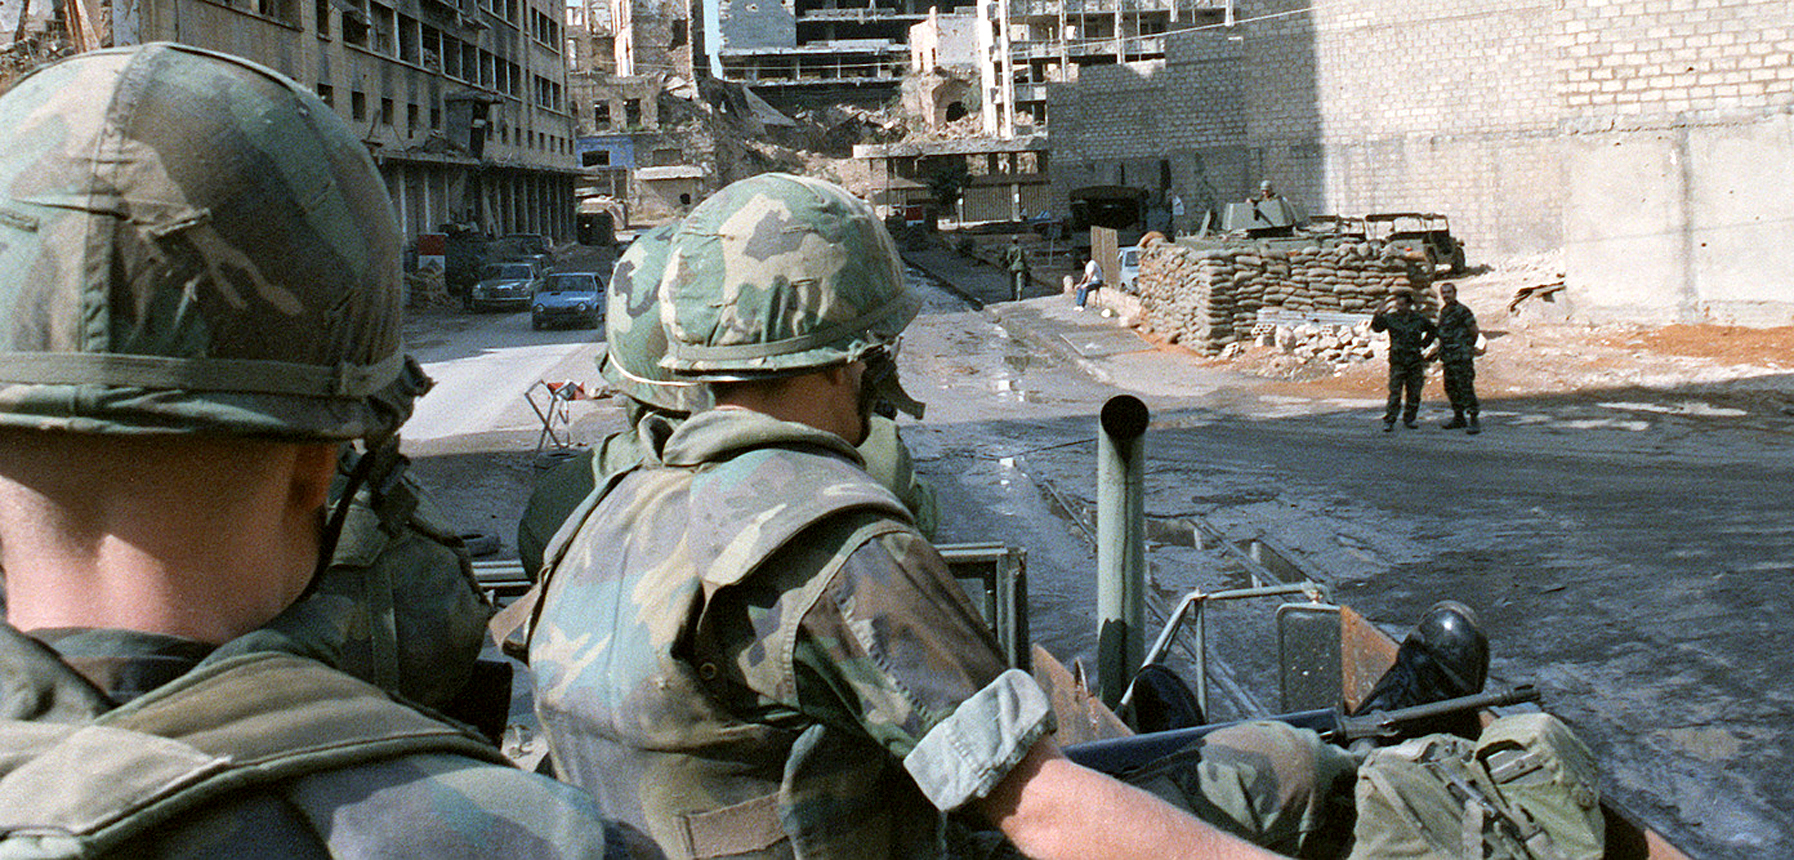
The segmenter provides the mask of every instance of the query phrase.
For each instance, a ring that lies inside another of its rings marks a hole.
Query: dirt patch
[[[1656,354],[1708,359],[1736,365],[1758,364],[1776,370],[1794,369],[1794,326],[1787,326],[1757,329],[1733,326],[1693,325],[1678,324],[1658,328],[1603,335],[1598,340],[1602,346],[1625,350],[1642,350]]]
[[[1477,389],[1484,398],[1571,395],[1624,388],[1741,387],[1760,391],[1794,388],[1786,374],[1794,370],[1794,325],[1770,328],[1682,324],[1654,327],[1627,325],[1596,326],[1562,321],[1552,304],[1529,298],[1510,313],[1510,304],[1523,288],[1561,282],[1563,275],[1554,255],[1543,255],[1486,268],[1456,280],[1462,301],[1476,313],[1487,341],[1487,352],[1477,360]],[[1244,345],[1229,359],[1205,357],[1147,335],[1156,348],[1182,351],[1201,364],[1265,378],[1264,391],[1289,396],[1382,398],[1386,391],[1386,363],[1380,359],[1340,366],[1319,362],[1303,362],[1274,348]],[[1429,368],[1427,398],[1443,397],[1438,364]]]

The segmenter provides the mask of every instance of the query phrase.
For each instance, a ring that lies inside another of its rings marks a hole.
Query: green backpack
[[[1542,712],[1498,718],[1473,742],[1450,735],[1431,735],[1374,751],[1358,771],[1356,790],[1357,823],[1351,860],[1417,860],[1421,858],[1494,858],[1518,860],[1598,860],[1604,852],[1605,824],[1597,790],[1598,773],[1592,752],[1560,720]]]

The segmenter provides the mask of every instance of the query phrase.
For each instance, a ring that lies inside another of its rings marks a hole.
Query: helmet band
[[[121,387],[324,397],[365,397],[381,391],[398,377],[405,364],[404,352],[395,352],[371,366],[341,363],[333,367],[266,360],[202,358],[180,358],[120,354],[0,352],[0,383],[44,385],[93,384]]]

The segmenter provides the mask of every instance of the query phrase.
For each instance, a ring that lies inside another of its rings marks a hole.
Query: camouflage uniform
[[[646,831],[673,857],[942,857],[946,851],[946,814],[988,794],[1055,724],[1047,697],[1029,675],[1006,667],[991,633],[898,498],[868,477],[854,448],[832,433],[739,408],[721,408],[689,418],[664,445],[660,464],[616,475],[553,546],[529,647],[538,712],[560,774],[597,795],[607,813]],[[889,240],[864,205],[825,183],[772,174],[735,184],[695,209],[681,230],[660,296],[671,347],[666,364],[676,371],[725,380],[799,371],[862,358],[887,348],[916,311]],[[1309,785],[1279,784],[1292,760],[1316,761],[1314,734],[1284,729],[1214,746],[1235,749],[1151,786],[1268,839],[1311,831],[1324,817]],[[1213,789],[1213,803],[1194,805],[1184,792]]]
[[[1481,410],[1474,388],[1475,374],[1474,359],[1477,324],[1474,315],[1463,303],[1454,301],[1444,305],[1441,310],[1437,327],[1440,359],[1443,371],[1445,393],[1455,413],[1460,417],[1467,415],[1475,418]]]
[[[424,383],[399,350],[399,235],[379,176],[357,136],[317,97],[277,73],[231,57],[172,44],[86,53],[36,71],[0,98],[0,307],[0,426],[27,433],[164,435],[175,445],[185,438],[257,438],[299,443],[389,439]],[[449,693],[399,678],[423,660],[460,659],[464,636],[446,635],[447,652],[408,653],[396,640],[418,616],[371,609],[368,595],[401,591],[384,570],[352,555],[336,558],[311,599],[298,601],[260,628],[218,647],[178,637],[117,629],[0,630],[0,855],[176,857],[409,856],[617,856],[624,846],[585,796],[551,781],[501,765],[495,752],[469,731],[394,701],[385,691],[325,665],[342,662],[426,698]],[[350,532],[400,523],[397,512],[368,497]],[[431,574],[449,606],[469,600],[461,570]],[[406,514],[401,532],[424,521]]]
[[[1372,331],[1389,332],[1389,360],[1388,397],[1383,418],[1386,425],[1393,424],[1399,414],[1404,423],[1412,423],[1416,418],[1423,388],[1426,363],[1422,353],[1438,333],[1434,324],[1421,313],[1411,308],[1406,310],[1374,314],[1371,324]]]
[[[1005,252],[1005,261],[1012,280],[1013,300],[1020,301],[1023,297],[1025,288],[1029,281],[1030,275],[1030,270],[1027,252],[1017,243],[1012,243]]]

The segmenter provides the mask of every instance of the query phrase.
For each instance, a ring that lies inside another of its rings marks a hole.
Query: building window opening
[[[329,38],[331,34],[330,21],[331,8],[330,10],[329,0],[316,0],[314,5],[315,11],[315,20],[314,24],[317,35],[321,38]]]
[[[624,104],[625,116],[625,126],[631,128],[639,127],[641,124],[641,104],[639,99],[626,99]]]
[[[674,19],[671,23],[671,40],[668,46],[670,49],[682,47],[686,44],[687,36],[687,21],[683,19]]]
[[[610,110],[610,104],[607,102],[600,101],[594,103],[593,110],[594,126],[600,130],[608,129],[611,121]]]
[[[581,167],[610,167],[610,152],[606,150],[589,150],[581,154]]]
[[[681,193],[679,196],[680,205],[687,206],[691,204],[692,196],[690,193]]]
[[[359,91],[352,91],[351,98],[351,119],[358,121],[362,121],[366,119],[366,98],[365,94]]]
[[[957,101],[949,103],[946,107],[945,116],[946,121],[953,122],[966,116],[968,112],[963,102]]]
[[[381,124],[389,126],[393,124],[394,114],[394,104],[392,100],[388,98],[381,98],[381,107],[380,120]]]
[[[317,95],[324,104],[328,106],[334,107],[334,103],[333,86],[326,84],[320,82],[317,86]]]
[[[368,45],[370,28],[366,19],[355,14],[345,13],[342,17],[342,30],[344,42],[366,49]]]

